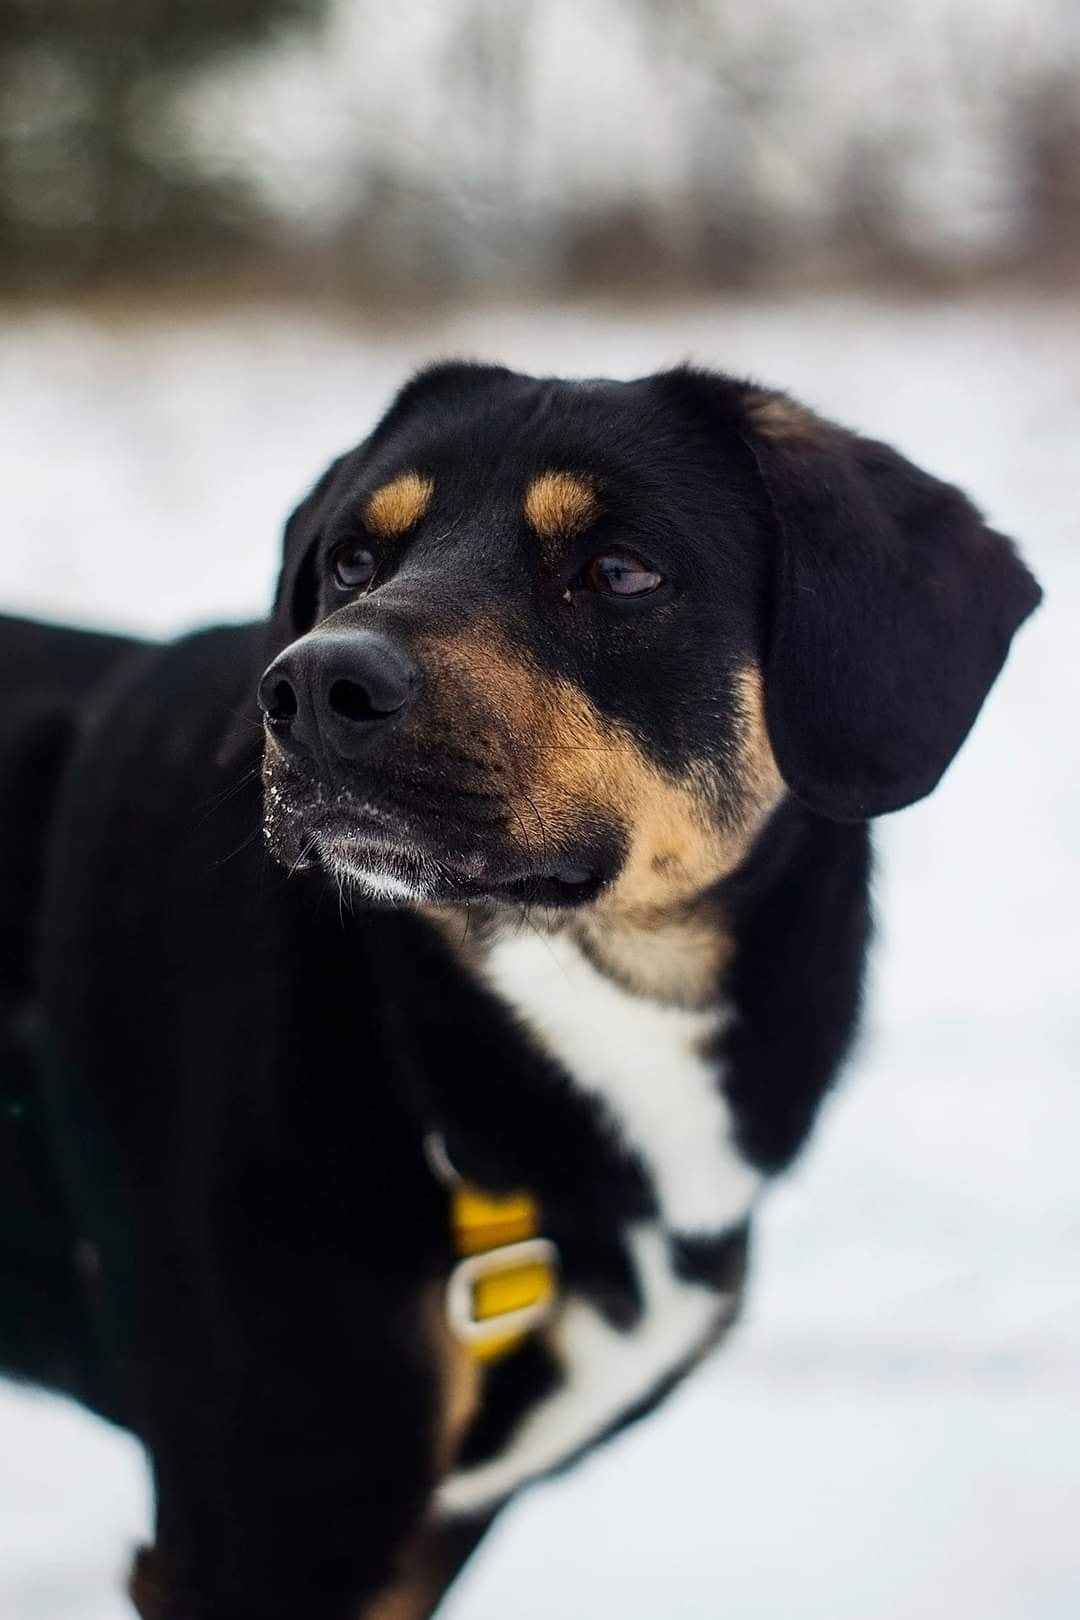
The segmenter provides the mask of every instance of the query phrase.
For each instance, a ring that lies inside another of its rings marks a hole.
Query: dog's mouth
[[[590,902],[612,877],[617,861],[616,841],[610,832],[596,827],[572,849],[552,849],[540,822],[532,836],[524,825],[518,842],[506,837],[507,807],[496,795],[471,790],[466,793],[404,786],[391,791],[334,789],[268,768],[265,774],[265,833],[272,853],[290,873],[319,867],[342,886],[380,904],[455,905],[478,901],[513,906],[574,907]]]
[[[370,898],[389,902],[447,904],[487,901],[521,906],[536,905],[562,907],[582,904],[596,895],[603,882],[601,870],[565,861],[523,866],[517,871],[506,872],[500,859],[474,854],[458,861],[444,851],[434,857],[416,844],[377,839],[352,827],[326,830],[317,838],[317,863],[338,880],[363,890]]]
[[[583,904],[597,893],[605,877],[600,863],[586,864],[579,858],[554,856],[532,859],[487,838],[467,840],[450,838],[437,826],[418,826],[414,816],[396,817],[379,806],[361,801],[333,811],[315,829],[313,856],[330,875],[365,892],[370,898],[387,902],[450,904],[481,900],[517,905],[569,906]]]

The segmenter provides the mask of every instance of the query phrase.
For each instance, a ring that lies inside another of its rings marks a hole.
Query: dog
[[[370,1620],[428,1615],[502,1504],[646,1412],[722,1339],[739,1313],[758,1199],[800,1149],[856,1030],[869,930],[870,821],[929,794],[960,746],[1040,590],[1012,547],[958,490],[768,387],[686,367],[628,382],[537,379],[498,366],[450,362],[408,381],[368,439],[333,463],[291,516],[270,619],[157,645],[10,620],[0,630],[5,711],[0,739],[0,988],[6,1074],[2,1357],[10,1372],[67,1392],[142,1437],[154,1468],[157,1539],[135,1562],[130,1593],[144,1620]]]

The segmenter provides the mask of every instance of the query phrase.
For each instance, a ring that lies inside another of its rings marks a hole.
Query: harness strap
[[[446,1313],[451,1330],[479,1361],[492,1362],[512,1353],[550,1316],[557,1303],[559,1254],[556,1245],[540,1234],[540,1207],[527,1191],[495,1196],[464,1180],[450,1163],[441,1134],[426,1138],[427,1157],[435,1175],[450,1188],[452,1234],[457,1261],[446,1286]]]

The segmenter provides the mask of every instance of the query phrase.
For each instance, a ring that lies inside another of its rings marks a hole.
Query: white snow
[[[201,619],[249,614],[266,602],[282,514],[333,453],[359,436],[409,366],[433,354],[471,352],[541,369],[629,375],[687,355],[778,381],[970,488],[1000,527],[1020,537],[1049,594],[972,737],[936,795],[881,827],[880,930],[869,1031],[802,1167],[773,1194],[762,1219],[751,1313],[733,1342],[652,1419],[566,1480],[537,1489],[507,1515],[446,1608],[447,1620],[614,1616],[630,1620],[880,1620],[1069,1620],[1080,1611],[1080,1086],[1078,803],[1080,319],[1066,301],[898,302],[835,295],[785,302],[480,309],[396,327],[274,308],[99,323],[66,312],[0,317],[0,391],[9,408],[0,450],[0,602],[21,611],[166,632]],[[150,1519],[145,1474],[135,1445],[62,1402],[10,1388],[0,1391],[0,1613],[16,1620],[122,1620],[118,1571]]]

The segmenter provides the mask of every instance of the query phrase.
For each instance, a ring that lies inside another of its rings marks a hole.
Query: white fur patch
[[[731,1308],[731,1301],[711,1288],[680,1279],[671,1269],[665,1235],[653,1224],[638,1227],[628,1235],[645,1309],[637,1326],[628,1332],[612,1327],[588,1300],[571,1298],[545,1336],[565,1369],[565,1383],[528,1411],[503,1453],[489,1462],[452,1473],[436,1493],[436,1511],[447,1516],[473,1514],[491,1506],[523,1484],[547,1472],[602,1433],[657,1388],[665,1376],[681,1370],[706,1347]]]
[[[763,1180],[735,1147],[731,1111],[721,1089],[716,1063],[703,1057],[703,1044],[722,1030],[727,1015],[723,1009],[689,1010],[657,1003],[632,994],[602,975],[567,936],[520,933],[495,943],[484,967],[487,978],[544,1048],[562,1064],[575,1087],[597,1098],[621,1144],[638,1157],[654,1184],[664,1227],[685,1234],[715,1235],[744,1219]]]
[[[398,903],[415,903],[424,899],[424,891],[389,873],[372,870],[343,863],[332,863],[331,869],[335,876],[340,875],[370,898],[380,901]]]
[[[696,1011],[667,1006],[633,995],[598,972],[569,937],[520,933],[495,943],[485,963],[486,978],[540,1044],[560,1062],[574,1087],[595,1098],[619,1143],[638,1158],[654,1185],[660,1221],[636,1226],[626,1234],[643,1304],[641,1319],[630,1331],[613,1327],[587,1299],[572,1294],[543,1336],[563,1368],[564,1383],[527,1412],[501,1454],[487,1463],[452,1473],[436,1495],[437,1510],[447,1515],[477,1513],[582,1449],[652,1393],[667,1377],[681,1372],[709,1344],[735,1302],[708,1285],[686,1280],[674,1269],[669,1240],[672,1235],[718,1236],[746,1218],[764,1178],[743,1159],[734,1142],[732,1113],[720,1087],[717,1065],[703,1056],[704,1044],[724,1028],[725,1010]]]
[[[319,856],[327,871],[341,884],[360,890],[366,897],[380,902],[416,904],[426,900],[429,890],[423,863],[409,852],[401,852],[390,846],[363,844],[355,849],[349,840],[320,837],[318,843]]]

